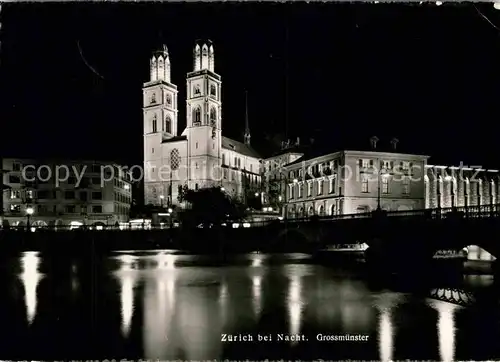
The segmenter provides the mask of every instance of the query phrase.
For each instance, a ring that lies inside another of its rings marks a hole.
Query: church
[[[243,200],[249,195],[261,194],[260,157],[251,146],[251,139],[247,115],[245,120],[246,128],[243,142],[223,136],[222,103],[221,95],[222,79],[215,71],[215,57],[213,44],[209,41],[195,43],[193,55],[193,70],[186,75],[186,128],[179,133],[178,106],[178,93],[177,86],[171,82],[171,65],[167,46],[153,53],[150,63],[150,80],[143,84],[144,149],[144,181],[145,203],[162,206],[182,204],[182,192],[186,187],[194,190],[210,187],[219,187],[233,197]]]

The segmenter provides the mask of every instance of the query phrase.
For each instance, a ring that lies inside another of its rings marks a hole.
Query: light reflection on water
[[[22,272],[19,276],[22,282],[24,287],[26,312],[28,323],[32,323],[36,315],[37,303],[37,290],[39,283],[44,276],[39,272],[40,258],[37,252],[25,252],[21,259]]]
[[[264,357],[277,358],[286,354],[299,358],[357,359],[390,361],[402,357],[396,354],[401,347],[398,337],[399,333],[429,334],[436,333],[435,348],[424,351],[428,359],[450,361],[457,359],[475,359],[473,347],[459,353],[454,346],[458,333],[474,333],[464,317],[461,322],[454,319],[457,309],[467,310],[447,303],[386,290],[371,290],[362,279],[338,274],[326,267],[303,263],[304,255],[279,256],[255,254],[238,257],[235,263],[224,266],[213,266],[208,258],[185,255],[177,255],[164,251],[118,253],[105,262],[111,282],[106,282],[106,274],[98,278],[103,287],[94,286],[98,297],[93,320],[89,322],[91,330],[98,329],[115,344],[114,349],[104,343],[95,358],[119,357],[112,354],[128,345],[136,355],[127,357],[167,360],[174,359],[192,360],[211,359],[256,359]],[[37,289],[44,276],[38,271],[42,256],[36,253],[26,253],[21,257],[22,272],[19,276],[24,285],[27,322],[33,323],[34,318],[54,311],[43,308],[37,311]],[[271,343],[261,352],[261,344],[245,349],[221,343],[220,336],[226,334],[286,333],[306,335],[310,342]],[[317,333],[328,334],[361,334],[369,337],[368,342],[320,343],[315,341]],[[67,274],[72,276],[67,293],[73,295],[89,282],[80,275],[73,265]],[[408,306],[410,302],[436,311],[434,317],[424,316],[409,326],[406,321],[415,311]],[[492,278],[482,277],[465,281],[476,287],[488,283]],[[37,329],[50,331],[52,327],[41,319]],[[115,325],[111,317],[106,317],[115,310],[119,316],[119,325]],[[491,333],[492,342],[500,335]],[[21,344],[27,341],[14,340],[10,342]],[[435,318],[425,325],[423,319]],[[52,304],[43,302],[46,308]],[[19,324],[15,320],[5,322]],[[415,350],[425,347],[415,346]]]

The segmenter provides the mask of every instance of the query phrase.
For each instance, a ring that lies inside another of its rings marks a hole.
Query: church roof
[[[222,138],[222,148],[234,151],[243,155],[256,158],[261,158],[259,154],[250,146],[243,143],[224,136]]]
[[[183,135],[179,136],[177,136],[167,139],[163,140],[162,143],[169,143],[174,142],[183,141],[187,140],[187,136]]]

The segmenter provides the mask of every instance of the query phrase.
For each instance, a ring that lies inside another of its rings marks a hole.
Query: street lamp
[[[34,211],[35,210],[31,207],[29,207],[26,209],[27,219],[27,230],[30,230],[30,218],[32,214],[33,216]]]

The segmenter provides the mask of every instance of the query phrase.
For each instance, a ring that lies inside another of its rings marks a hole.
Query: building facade
[[[370,151],[352,151],[346,150],[308,159],[300,158],[284,167],[286,174],[286,218],[298,218],[316,215],[323,216],[370,212],[379,209],[390,211],[398,211],[416,209],[423,209],[425,205],[424,186],[424,178],[428,156]]]
[[[222,104],[221,93],[222,79],[215,71],[215,57],[213,45],[209,43],[202,43],[195,46],[193,55],[194,61],[193,71],[187,74],[186,126],[179,136],[177,86],[171,83],[169,54],[165,45],[161,51],[153,53],[150,63],[150,81],[143,85],[144,138],[145,200],[146,204],[163,205],[164,201],[169,205],[181,204],[182,191],[185,187],[192,189],[211,187],[220,187],[231,195],[239,197],[244,196],[248,190],[253,188],[260,189],[261,180],[260,169],[260,156],[251,148],[248,121],[244,143],[223,136]]]
[[[7,186],[3,193],[3,206],[4,216],[3,225],[20,226],[25,225],[28,221],[28,209],[33,212],[29,217],[31,226],[79,226],[83,225],[92,226],[109,226],[128,221],[132,199],[131,190],[130,174],[116,164],[94,161],[80,161],[42,162],[38,160],[18,159],[3,159],[3,182]]]

